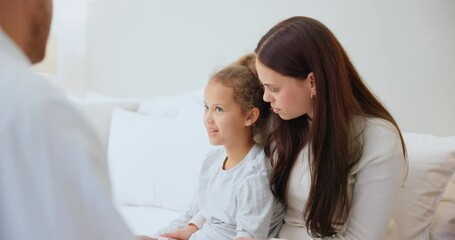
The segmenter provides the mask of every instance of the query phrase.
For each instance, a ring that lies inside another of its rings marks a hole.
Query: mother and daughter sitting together
[[[206,86],[204,94],[204,120],[210,144],[224,147],[209,152],[202,167],[196,197],[184,215],[172,222],[158,233],[161,237],[196,240],[265,239],[275,238],[297,240],[318,238],[371,240],[384,239],[391,218],[397,196],[406,174],[406,150],[400,130],[392,116],[365,85],[341,45],[329,29],[316,20],[306,17],[292,17],[277,24],[262,37],[253,53],[247,55],[213,75]],[[140,239],[154,239],[141,235]]]

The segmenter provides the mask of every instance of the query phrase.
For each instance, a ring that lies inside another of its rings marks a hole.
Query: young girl
[[[202,166],[197,197],[196,201],[180,219],[174,221],[166,228],[159,232],[168,232],[162,236],[180,239],[204,239],[229,240],[239,237],[252,237],[265,240],[270,234],[275,234],[281,221],[279,214],[283,211],[279,206],[275,207],[275,201],[269,186],[269,178],[271,170],[271,165],[263,150],[262,146],[256,143],[253,137],[257,135],[261,125],[270,111],[270,106],[262,100],[263,90],[254,69],[254,54],[249,54],[215,74],[208,83],[205,89],[204,96],[205,107],[204,120],[209,140],[212,145],[224,146],[209,153]],[[192,224],[191,219],[201,217],[205,219],[205,224]],[[275,214],[274,220],[272,224],[272,218]]]

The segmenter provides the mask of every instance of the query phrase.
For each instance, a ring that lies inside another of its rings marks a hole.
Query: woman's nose
[[[263,100],[266,102],[271,102],[271,97],[269,93],[268,94],[268,90],[265,90],[263,96]]]

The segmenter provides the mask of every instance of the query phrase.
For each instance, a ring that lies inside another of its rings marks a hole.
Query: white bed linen
[[[168,225],[170,221],[171,221],[179,217],[182,213],[172,210],[157,207],[139,206],[127,206],[123,205],[118,207],[119,211],[126,221],[128,225],[132,231],[135,235],[153,235],[161,228]]]

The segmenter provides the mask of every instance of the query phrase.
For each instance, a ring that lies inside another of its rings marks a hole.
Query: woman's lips
[[[277,108],[273,108],[272,106],[272,111],[276,113],[280,112],[281,110]]]

